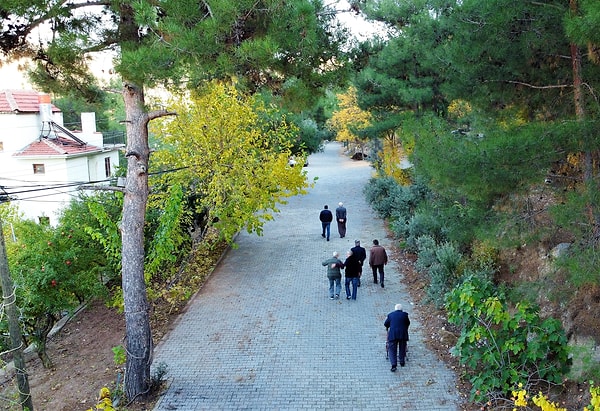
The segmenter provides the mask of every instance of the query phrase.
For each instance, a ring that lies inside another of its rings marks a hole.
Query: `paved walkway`
[[[351,160],[342,155],[340,143],[329,143],[322,152],[312,155],[307,170],[310,179],[318,177],[317,183],[308,195],[291,198],[272,222],[268,222],[261,237],[242,232],[237,239],[239,247],[229,252],[180,318],[175,327],[156,348],[154,366],[165,362],[171,386],[153,410],[347,410],[459,410],[460,399],[455,386],[455,375],[422,344],[419,317],[410,310],[413,305],[403,285],[399,268],[393,261],[386,266],[386,289],[372,283],[372,276],[367,266],[356,301],[346,300],[344,291],[340,300],[329,300],[326,268],[320,264],[337,249],[343,257],[357,237],[368,251],[374,237],[388,250],[391,240],[386,238],[383,221],[374,217],[361,192],[373,172],[368,162]],[[411,335],[407,365],[392,374],[385,353],[385,317],[399,301],[411,315]],[[325,203],[334,210],[340,200],[348,208],[348,230],[346,238],[341,239],[333,222],[330,243],[322,238],[318,214]]]

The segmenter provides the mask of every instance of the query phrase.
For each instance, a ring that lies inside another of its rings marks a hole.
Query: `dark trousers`
[[[380,283],[383,284],[384,282],[384,266],[383,264],[381,265],[373,265],[372,267],[373,277],[374,283],[377,283],[377,273],[379,272]]]
[[[346,234],[346,222],[340,222],[338,221],[337,223],[338,231],[340,235],[341,238],[344,238]]]
[[[398,366],[398,362],[402,367],[405,363],[406,355],[407,340],[393,340],[388,342],[388,353],[390,361],[392,367]]]

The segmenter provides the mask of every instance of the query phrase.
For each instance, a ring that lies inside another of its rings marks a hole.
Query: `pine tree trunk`
[[[148,176],[147,172],[149,156],[148,135],[148,116],[145,110],[143,89],[135,85],[125,84],[123,92],[126,114],[127,144],[127,172],[121,224],[122,248],[122,286],[125,310],[126,344],[127,358],[125,376],[125,394],[130,401],[143,396],[148,392],[150,385],[150,370],[153,346],[149,318],[149,308],[144,277],[144,230],[145,216],[148,194]]]

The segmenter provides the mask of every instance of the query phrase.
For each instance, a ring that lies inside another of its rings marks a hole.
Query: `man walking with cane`
[[[407,313],[402,310],[402,304],[396,304],[393,312],[389,313],[384,323],[387,331],[387,345],[390,363],[391,363],[391,372],[396,372],[398,362],[402,368],[405,366],[406,352],[407,342],[409,339],[408,329],[410,324],[410,321]]]

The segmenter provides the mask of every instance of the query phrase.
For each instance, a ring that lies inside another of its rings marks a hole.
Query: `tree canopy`
[[[251,232],[261,232],[264,221],[272,219],[278,203],[284,202],[286,198],[303,192],[308,183],[301,167],[289,167],[288,162],[293,144],[299,131],[283,117],[277,116],[258,99],[243,95],[233,85],[227,86],[221,83],[213,83],[200,93],[188,99],[182,98],[173,101],[169,106],[181,114],[172,120],[163,120],[152,129],[161,137],[159,146],[153,157],[153,169],[166,171],[151,184],[156,188],[178,184],[182,186],[188,198],[194,199],[193,206],[196,212],[204,214],[209,225],[215,226],[227,241],[232,241],[235,233],[244,228]]]

